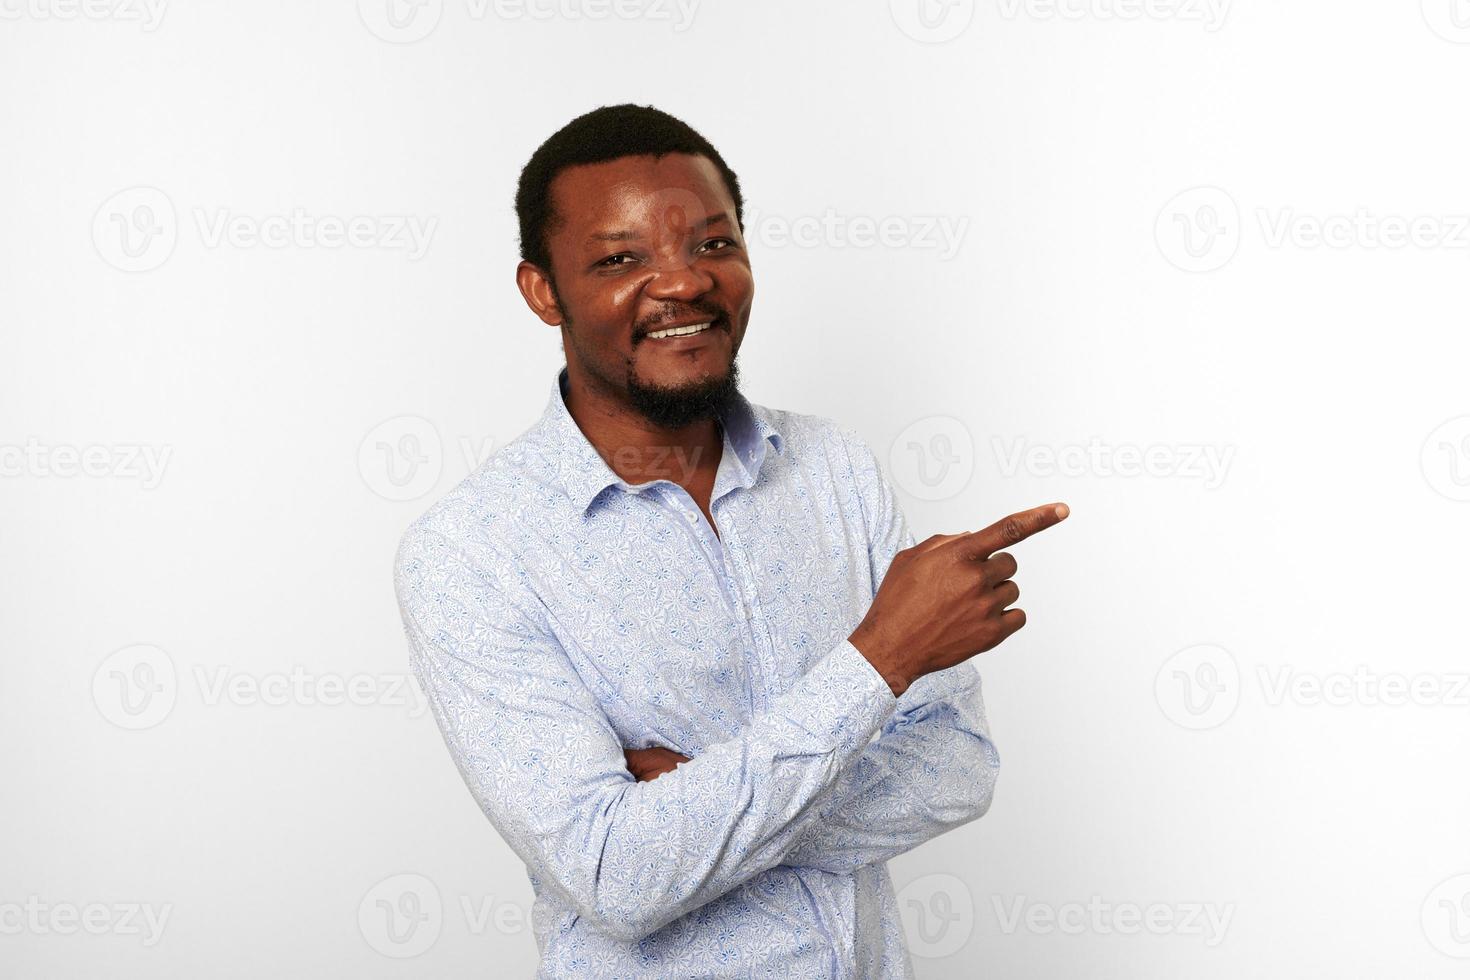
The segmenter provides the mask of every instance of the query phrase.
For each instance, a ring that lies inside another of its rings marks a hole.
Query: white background
[[[531,317],[515,289],[514,179],[535,145],[573,116],[605,102],[652,103],[686,119],[716,144],[742,179],[758,297],[741,358],[743,390],[757,403],[829,416],[859,429],[889,466],[916,537],[975,528],[1032,503],[1067,500],[1072,519],[1017,549],[1028,628],[979,662],[1003,770],[990,814],[893,862],[919,976],[1023,978],[1460,977],[1470,956],[1470,694],[1465,640],[1470,483],[1469,194],[1470,5],[1463,2],[1118,0],[801,3],[625,0],[622,7],[431,0],[390,22],[384,0],[311,4],[0,0],[0,617],[4,672],[0,690],[0,974],[30,977],[527,977],[536,961],[523,868],[474,806],[414,688],[390,579],[394,545],[416,514],[539,416],[561,358],[557,332]],[[327,227],[268,245],[250,236],[295,213]],[[331,224],[356,218],[361,240],[332,247]],[[394,227],[428,230],[416,248]]]

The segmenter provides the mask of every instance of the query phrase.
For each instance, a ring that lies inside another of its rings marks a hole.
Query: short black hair
[[[550,275],[551,265],[546,238],[548,228],[555,220],[550,198],[550,184],[562,170],[578,165],[599,163],[635,155],[651,155],[658,157],[671,153],[702,155],[710,159],[724,179],[736,209],[736,220],[743,232],[743,202],[738,179],[715,148],[687,123],[657,108],[629,103],[600,107],[571,120],[538,147],[520,173],[515,202],[519,225],[521,257]]]

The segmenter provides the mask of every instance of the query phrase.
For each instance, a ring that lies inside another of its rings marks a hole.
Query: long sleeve
[[[455,763],[477,803],[534,876],[562,894],[596,930],[627,941],[643,937],[777,864],[811,821],[813,805],[857,759],[898,703],[885,683],[848,640],[836,645],[737,738],[707,747],[698,757],[651,782],[637,782],[627,770],[620,741],[540,614],[538,598],[507,572],[510,562],[476,545],[473,558],[429,527],[415,526],[404,536],[395,565],[395,585],[415,670]]]
[[[895,717],[818,804],[819,818],[810,822],[796,845],[782,860],[782,864],[842,873],[895,857],[945,832],[982,816],[989,809],[999,768],[999,756],[989,738],[978,672],[968,663],[921,679],[905,693]]]
[[[917,680],[898,701],[896,711],[861,757],[818,802],[819,818],[809,821],[797,845],[782,859],[784,864],[841,872],[899,855],[944,832],[985,814],[991,802],[1001,760],[989,735],[978,670],[970,660]],[[894,492],[872,451],[855,431],[843,428],[853,466],[854,481],[869,523],[869,558],[874,583],[880,583],[896,553],[915,544]]]

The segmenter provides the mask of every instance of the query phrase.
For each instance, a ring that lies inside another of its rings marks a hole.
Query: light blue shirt
[[[719,422],[724,444],[709,505],[719,536],[686,491],[670,479],[628,484],[602,459],[565,408],[562,367],[542,417],[430,508],[404,534],[395,563],[395,583],[415,670],[452,756],[478,805],[525,865],[534,891],[533,924],[544,977],[910,977],[912,972],[887,860],[986,812],[1000,763],[988,732],[978,673],[971,662],[919,679],[899,699],[847,638],[865,615],[894,553],[915,543],[876,456],[856,432],[820,416],[764,408],[741,397]],[[624,749],[666,746],[691,758],[673,771],[641,784],[627,771]]]

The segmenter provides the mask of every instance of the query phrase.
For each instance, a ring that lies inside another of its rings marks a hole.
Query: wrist
[[[914,680],[891,647],[873,630],[860,625],[849,638],[849,642],[858,650],[889,687],[895,698],[901,697]]]

